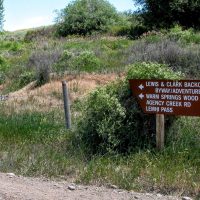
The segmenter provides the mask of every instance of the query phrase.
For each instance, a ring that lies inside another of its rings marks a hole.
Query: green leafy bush
[[[24,73],[20,74],[18,81],[19,88],[20,87],[22,87],[26,85],[35,80],[35,73],[30,71],[25,71]]]
[[[117,36],[129,36],[130,34],[130,32],[132,25],[131,17],[130,16],[125,14],[126,13],[121,13],[120,16],[120,20],[115,24],[108,27],[108,32],[110,35]]]
[[[30,83],[36,80],[36,75],[34,71],[27,71],[27,70],[26,66],[17,66],[17,68],[16,70],[10,69],[8,73],[5,75],[7,75],[6,79],[9,80],[11,79],[12,81],[11,81],[6,84],[6,88],[2,91],[5,93],[13,92],[18,90]],[[10,73],[12,72],[13,74]],[[12,79],[11,78],[12,76]]]
[[[0,50],[6,50],[16,52],[22,49],[23,47],[23,43],[18,42],[14,41],[1,41],[0,44]]]
[[[99,68],[100,70],[101,63],[100,61],[92,51],[84,51],[82,52],[76,57],[75,58],[73,61],[73,68],[77,71],[94,72],[98,70]]]
[[[145,148],[155,146],[155,116],[144,114],[138,104],[136,98],[133,97],[129,88],[128,79],[156,79],[160,78],[165,79],[179,79],[182,75],[179,73],[175,73],[167,67],[169,66],[153,63],[138,63],[130,66],[125,80],[121,80],[111,84],[103,88],[98,89],[89,95],[88,99],[84,102],[85,108],[79,122],[79,132],[80,136],[87,147],[90,147],[90,151],[94,153],[111,153],[115,152],[126,153],[133,151],[138,148]],[[169,119],[168,120],[170,125]]]
[[[5,81],[6,77],[6,73],[8,70],[8,65],[7,61],[4,57],[0,55],[0,84],[1,84]]]
[[[150,63],[144,62],[142,63],[137,63],[131,66],[127,74],[127,78],[128,80],[131,79],[170,79],[174,80],[179,79],[184,76],[181,72],[173,72],[167,65],[156,63],[148,62]]]
[[[59,35],[64,36],[71,34],[78,34],[83,35],[90,34],[95,31],[106,31],[108,26],[116,23],[116,22],[120,20],[120,16],[117,12],[115,8],[106,0],[76,0],[71,3],[64,9],[60,12],[57,18],[57,30]]]
[[[195,32],[192,28],[184,30],[183,29],[181,26],[177,25],[175,26],[174,27],[170,29],[169,33],[166,35],[170,38],[174,38],[173,39],[183,42],[181,43],[186,43],[186,44],[190,43],[194,43],[199,44],[200,42],[200,34],[199,32]]]
[[[113,151],[120,143],[118,135],[122,126],[123,122],[125,118],[125,109],[121,105],[116,97],[111,95],[107,92],[105,88],[101,88],[91,93],[86,105],[84,113],[85,113],[80,124],[80,130],[82,138],[87,145],[89,145],[90,149],[94,152],[100,152],[104,153]]]
[[[58,61],[53,67],[53,68],[57,74],[62,74],[66,71],[72,68],[72,61],[74,57],[75,56],[73,52],[66,50],[64,50],[62,55]]]
[[[123,23],[125,24],[118,23],[109,27],[108,31],[111,35],[118,36],[127,36],[128,38],[135,39],[139,38],[141,35],[147,32],[148,32],[149,29],[135,19],[131,23],[130,21]]]
[[[142,34],[148,31],[148,28],[143,25],[139,25],[141,24],[134,26],[132,26],[130,30],[129,35],[131,38],[135,39],[139,38]]]
[[[117,36],[128,36],[130,33],[130,28],[131,30],[130,26],[119,25],[115,25],[110,27],[109,26],[109,31],[110,35]]]
[[[78,53],[73,53],[72,51],[64,50],[63,54],[59,61],[55,64],[54,68],[57,73],[62,73],[66,71],[85,72],[95,72],[101,69],[101,62],[99,58],[97,57],[93,51],[87,51],[89,50],[82,51]]]

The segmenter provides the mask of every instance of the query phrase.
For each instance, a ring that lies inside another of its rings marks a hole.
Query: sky
[[[53,24],[56,16],[55,10],[60,10],[66,7],[70,1],[71,0],[4,0],[5,18],[4,29],[8,31],[12,31],[17,30],[29,28],[39,27],[41,26]],[[111,4],[115,6],[118,11],[133,10],[134,6],[133,0],[108,0]]]

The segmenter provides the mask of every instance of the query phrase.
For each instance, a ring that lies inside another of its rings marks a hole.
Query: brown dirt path
[[[36,178],[28,178],[7,174],[0,173],[0,200],[132,200],[136,199],[143,200],[178,200],[182,198],[167,196],[163,196],[159,194],[142,194],[133,192],[129,192],[124,190],[107,188],[103,187],[87,186],[75,185],[73,190],[68,189],[70,183],[66,182],[58,182],[47,180],[40,179]]]

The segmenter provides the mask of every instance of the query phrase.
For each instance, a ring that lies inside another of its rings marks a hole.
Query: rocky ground
[[[6,174],[0,173],[0,200],[64,200],[62,199],[69,200],[128,200],[136,200],[134,199],[143,200],[183,200],[181,199],[187,200],[187,198],[171,196],[164,196],[160,194],[152,194],[146,193],[142,194],[140,193],[130,192],[123,190],[117,188],[116,186],[104,187],[88,186],[76,185],[72,183],[64,182],[57,182],[43,179],[35,178],[27,178],[15,175],[11,173]]]

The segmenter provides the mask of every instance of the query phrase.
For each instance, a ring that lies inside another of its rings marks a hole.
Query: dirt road
[[[142,194],[116,189],[102,187],[88,186],[75,185],[65,182],[57,182],[46,180],[39,179],[35,178],[27,178],[16,176],[13,174],[4,174],[0,173],[0,200],[132,200],[136,199],[143,200],[177,200],[182,199],[177,197],[163,196],[160,194]]]

